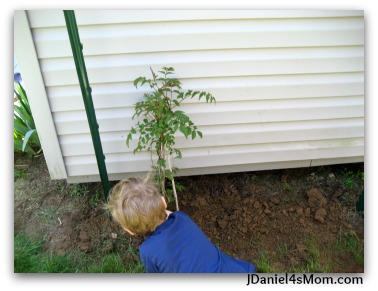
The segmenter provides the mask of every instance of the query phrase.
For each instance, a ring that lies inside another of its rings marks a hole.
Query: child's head
[[[131,178],[118,182],[112,189],[105,208],[109,210],[114,219],[125,229],[132,234],[147,234],[153,232],[157,226],[161,224],[166,218],[166,204],[164,198],[159,193],[155,185],[149,181],[138,178]]]

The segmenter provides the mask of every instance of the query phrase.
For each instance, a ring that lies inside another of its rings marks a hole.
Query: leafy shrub
[[[23,87],[20,83],[14,82],[14,92],[16,96],[17,100],[14,104],[14,151],[25,152],[33,156],[39,154],[41,151],[41,146],[40,142],[30,107],[27,95]]]
[[[217,102],[211,93],[201,91],[189,90],[185,92],[182,90],[181,83],[178,79],[171,77],[174,73],[174,68],[170,67],[163,67],[158,76],[151,68],[152,78],[140,77],[134,80],[134,85],[137,89],[139,84],[141,86],[148,84],[153,91],[144,95],[143,101],[136,103],[133,118],[142,116],[142,120],[138,121],[135,127],[132,127],[127,137],[126,142],[128,147],[133,135],[139,133],[139,138],[137,146],[134,150],[134,154],[139,151],[146,150],[157,157],[156,163],[152,166],[155,174],[154,177],[160,188],[161,193],[169,199],[166,188],[166,178],[172,184],[172,188],[176,203],[176,208],[178,208],[176,189],[174,178],[177,169],[172,166],[172,158],[182,159],[181,151],[175,147],[175,132],[180,131],[187,138],[195,139],[198,136],[202,138],[202,134],[186,114],[182,110],[177,110],[183,101],[189,98],[204,98],[207,103]]]

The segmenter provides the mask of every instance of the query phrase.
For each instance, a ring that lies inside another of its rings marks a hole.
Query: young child
[[[139,178],[130,178],[119,182],[114,186],[109,196],[108,202],[104,207],[110,211],[113,218],[131,235],[148,235],[139,249],[141,259],[147,272],[175,273],[255,273],[255,266],[250,263],[231,257],[221,252],[218,247],[213,244],[192,220],[189,216],[181,211],[173,212],[166,210],[167,206],[165,199],[159,193],[155,185],[147,180],[143,180]]]

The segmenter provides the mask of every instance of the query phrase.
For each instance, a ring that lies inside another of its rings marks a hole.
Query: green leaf
[[[24,122],[20,119],[14,119],[14,130],[18,132],[20,135],[25,136],[26,133],[30,130]]]
[[[128,148],[129,147],[130,147],[129,143],[132,139],[132,133],[130,132],[127,136],[126,143]]]
[[[182,157],[181,151],[177,149],[175,149],[176,158],[179,159],[183,158]]]
[[[202,132],[198,131],[197,132],[197,133],[200,137],[201,139],[203,135],[202,136]]]
[[[174,112],[174,116],[182,123],[186,123],[190,121],[189,117],[182,111],[177,110],[177,111]]]
[[[196,138],[196,133],[193,129],[191,136],[192,134],[192,140]]]
[[[188,90],[185,94],[185,98],[186,97],[192,96],[191,95],[193,91],[192,90]]]
[[[183,119],[185,115],[182,111],[178,110],[174,112],[174,115],[179,121],[183,121]]]
[[[35,128],[34,121],[31,115],[29,115],[25,109],[16,105],[14,105],[14,115],[16,115],[21,119],[23,120],[26,125],[30,125],[31,129],[33,129]]]
[[[177,123],[175,123],[173,130],[173,135],[178,129],[179,124]]]
[[[18,83],[14,83],[14,85],[17,90],[15,90],[16,95],[19,101],[21,106],[20,107],[24,109],[29,116],[33,116],[32,115],[27,95],[22,85]]]
[[[195,93],[194,91],[191,97],[192,98],[194,98],[197,94],[201,93],[199,91],[195,91]]]
[[[158,165],[162,168],[166,168],[166,161],[163,159],[158,159],[157,164]]]
[[[18,102],[14,104],[14,143],[15,149],[26,152],[33,155],[39,152],[41,145],[31,111],[26,92],[20,83],[14,83],[14,92],[17,97]],[[31,147],[36,147],[36,152],[35,150]]]
[[[133,81],[134,86],[137,88],[138,83],[141,81],[142,77],[140,77],[136,79]]]
[[[25,134],[23,143],[22,147],[22,151],[24,151],[27,144],[31,135],[35,132],[35,129],[29,131]]]
[[[180,132],[182,132],[184,135],[186,139],[188,136],[187,127],[182,124],[181,124],[179,128]]]
[[[22,151],[32,155],[36,155],[38,153],[35,151],[28,145],[25,146],[24,150],[22,150],[23,145],[23,141],[18,139],[15,139],[14,142],[14,150],[17,151],[21,152]]]

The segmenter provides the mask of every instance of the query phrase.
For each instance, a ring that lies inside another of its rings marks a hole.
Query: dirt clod
[[[314,215],[315,220],[316,220],[321,223],[324,223],[325,218],[327,214],[327,211],[323,208],[318,209],[315,213],[315,217]]]
[[[327,204],[327,200],[321,193],[318,189],[313,189],[315,188],[311,189],[307,192],[308,198],[308,203],[311,208],[318,209],[322,207]]]

